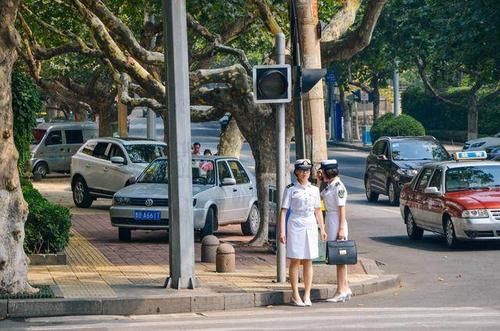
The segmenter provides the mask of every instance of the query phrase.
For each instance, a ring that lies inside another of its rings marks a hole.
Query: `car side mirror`
[[[424,192],[425,194],[436,195],[441,195],[441,192],[439,191],[437,187],[428,187],[426,188],[425,188]]]
[[[224,178],[222,181],[221,185],[224,186],[232,185],[236,185],[236,180],[233,178]]]
[[[125,162],[124,158],[119,156],[113,156],[115,157],[111,157],[110,161],[114,164],[124,164]]]

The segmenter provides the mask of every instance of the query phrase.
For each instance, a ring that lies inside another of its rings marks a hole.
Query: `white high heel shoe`
[[[351,289],[348,289],[348,291],[344,293],[339,293],[332,298],[326,300],[327,302],[342,303],[346,302],[347,301],[352,297],[352,293]]]

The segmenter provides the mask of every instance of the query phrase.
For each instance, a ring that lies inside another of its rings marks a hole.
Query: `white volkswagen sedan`
[[[200,232],[200,237],[213,233],[221,225],[240,223],[244,235],[253,235],[257,232],[260,220],[259,212],[257,206],[257,193],[255,180],[237,158],[214,156],[209,157],[193,157],[192,163],[193,220],[195,230]],[[169,224],[168,199],[168,161],[164,158],[159,158],[151,163],[138,178],[135,184],[125,187],[114,194],[110,215],[112,225],[118,228],[118,234],[119,240],[127,241],[131,239],[131,230],[157,230],[168,229]]]

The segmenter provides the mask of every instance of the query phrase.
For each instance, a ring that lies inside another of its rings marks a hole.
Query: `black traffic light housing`
[[[327,69],[303,69],[298,65],[297,70],[299,79],[300,93],[304,94],[310,91],[327,73]]]
[[[254,99],[256,103],[286,103],[291,101],[291,66],[283,63],[282,65],[257,65],[253,67],[253,79]]]

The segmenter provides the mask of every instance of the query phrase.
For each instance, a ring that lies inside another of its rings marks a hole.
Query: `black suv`
[[[434,137],[430,136],[408,137],[403,136],[399,137],[382,137],[375,142],[366,162],[366,168],[364,180],[365,184],[365,190],[368,201],[375,202],[378,200],[379,194],[388,195],[390,204],[395,206],[399,204],[399,197],[402,186],[410,181],[424,164],[435,161],[440,161],[449,160],[450,156],[446,150]]]

